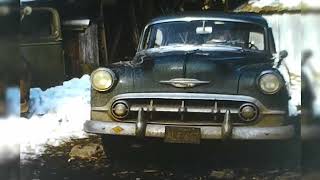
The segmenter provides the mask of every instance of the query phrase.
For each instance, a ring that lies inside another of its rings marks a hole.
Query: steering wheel
[[[254,43],[250,42],[249,43],[249,47],[250,49],[259,50],[259,49]]]

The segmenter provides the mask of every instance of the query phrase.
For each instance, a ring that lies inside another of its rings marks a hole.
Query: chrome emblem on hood
[[[190,88],[200,85],[204,84],[208,84],[211,82],[209,81],[201,81],[196,79],[182,78],[175,78],[175,79],[159,81],[160,83],[165,84],[171,85],[177,88]]]

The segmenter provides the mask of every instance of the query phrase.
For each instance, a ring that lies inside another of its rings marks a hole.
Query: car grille
[[[231,121],[232,119],[233,124],[245,124],[252,123],[252,121],[250,122],[243,121],[239,116],[239,108],[244,104],[249,103],[244,101],[220,100],[214,100],[190,99],[186,100],[182,99],[152,99],[147,98],[143,99],[121,99],[122,101],[126,101],[130,108],[129,114],[121,121],[130,122],[136,121],[138,114],[138,112],[141,108],[144,112],[144,117],[148,123],[177,124],[207,125],[220,124],[223,122],[226,111],[230,110]]]

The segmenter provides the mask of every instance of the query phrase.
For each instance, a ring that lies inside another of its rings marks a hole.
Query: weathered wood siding
[[[91,24],[86,30],[85,32],[79,34],[79,48],[80,54],[79,59],[81,65],[85,64],[93,66],[95,66],[99,64],[99,60],[98,41],[98,36],[97,25],[95,24]]]
[[[89,73],[95,68],[99,66],[99,58],[98,35],[97,24],[92,24],[84,31],[75,31],[69,30],[64,32],[64,39],[66,66],[67,74],[71,77],[81,77],[82,74]]]

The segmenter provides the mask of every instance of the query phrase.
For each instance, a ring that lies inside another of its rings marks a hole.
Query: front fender
[[[266,107],[273,109],[283,110],[287,111],[288,109],[288,100],[290,99],[289,94],[286,87],[285,86],[285,82],[283,78],[282,79],[284,85],[283,86],[281,90],[275,94],[270,95],[268,94],[264,94],[260,89],[258,86],[257,79],[262,72],[267,70],[271,70],[278,74],[281,78],[282,77],[281,73],[278,70],[271,67],[263,67],[255,68],[251,67],[253,68],[246,68],[241,71],[241,74],[239,78],[238,89],[238,94],[251,96],[257,99],[263,103]]]
[[[106,104],[113,97],[119,94],[131,92],[132,91],[134,87],[133,86],[133,72],[132,67],[128,66],[114,66],[112,67],[106,67],[111,69],[115,74],[117,79],[113,87],[109,90],[105,92],[101,92],[94,90],[96,89],[91,88],[91,107],[98,106],[102,106]]]

